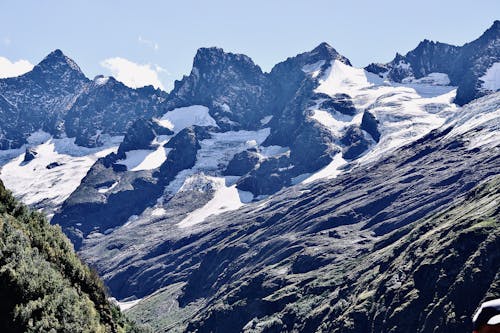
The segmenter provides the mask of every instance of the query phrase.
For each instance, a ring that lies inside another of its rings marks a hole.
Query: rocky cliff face
[[[71,137],[76,137],[76,143],[81,146],[94,147],[102,145],[100,134],[107,134],[112,136],[123,135],[136,119],[143,118],[148,119],[160,114],[160,105],[165,99],[167,94],[158,89],[148,87],[132,89],[111,77],[96,77],[81,93],[70,108],[64,119],[66,134]]]
[[[168,100],[163,104],[167,111],[180,107],[194,105],[203,105],[209,108],[211,116],[216,120],[217,124],[222,130],[255,129],[259,128],[261,119],[272,112],[270,104],[272,98],[270,85],[264,73],[249,57],[241,54],[228,53],[219,48],[200,48],[194,58],[192,70],[189,76],[185,76],[182,80],[176,82]]]
[[[3,149],[17,148],[26,142],[26,138],[32,133],[39,129],[58,135],[64,133],[63,119],[79,93],[89,82],[75,62],[63,54],[59,49],[51,53],[29,72],[18,77],[0,80],[0,95],[11,106],[4,111],[2,104],[2,113],[7,112],[14,113],[16,117],[9,117],[5,114],[1,124],[11,124],[8,128],[2,127],[3,135],[1,139]]]

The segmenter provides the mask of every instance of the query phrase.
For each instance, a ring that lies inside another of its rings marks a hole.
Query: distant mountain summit
[[[0,122],[5,125],[0,126],[0,149],[9,149],[18,148],[27,142],[27,138],[39,129],[58,137],[66,135],[76,138],[77,144],[87,147],[101,146],[100,135],[124,135],[127,127],[138,117],[151,117],[157,114],[159,105],[168,95],[164,92],[147,87],[136,89],[129,88],[112,78],[106,79],[102,78],[92,81],[87,79],[76,63],[60,50],[55,50],[48,55],[28,73],[12,78],[0,79],[0,96],[3,102],[0,106]]]
[[[68,57],[60,50],[56,49],[48,55],[28,73],[28,77],[34,80],[42,81],[43,80],[47,83],[55,83],[54,80],[62,79],[65,84],[71,84],[71,83],[79,80],[84,81],[88,81],[78,65],[73,60]]]
[[[457,46],[426,40],[422,41],[416,48],[405,55],[396,54],[395,58],[387,64],[370,64],[364,69],[371,72],[396,82],[413,82],[431,75],[426,81],[432,82],[432,73],[446,74],[446,78],[441,77],[436,83],[441,84],[450,84],[458,87],[455,102],[460,105],[465,104],[492,91],[500,90],[500,82],[492,88],[485,88],[483,78],[490,68],[500,61],[500,21],[497,21],[477,39],[462,46]]]

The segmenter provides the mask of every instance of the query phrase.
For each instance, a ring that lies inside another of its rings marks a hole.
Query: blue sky
[[[59,1],[51,0],[41,1],[1,0],[0,5],[0,75],[7,76],[8,66],[23,60],[17,67],[28,68],[27,62],[35,64],[51,51],[58,48],[77,62],[88,77],[92,78],[98,74],[114,74],[130,85],[151,81],[167,90],[171,89],[174,80],[189,72],[197,49],[204,46],[219,46],[228,51],[247,54],[267,72],[274,64],[298,53],[312,49],[321,42],[326,41],[351,60],[355,66],[364,66],[371,62],[388,62],[396,52],[405,53],[413,48],[424,38],[460,45],[476,38],[500,16],[500,0],[457,1],[441,0],[398,1],[394,0],[369,1],[351,0],[335,1],[313,0],[304,1],[292,0],[256,0],[248,1],[226,0],[196,1],[192,0],[176,1]]]

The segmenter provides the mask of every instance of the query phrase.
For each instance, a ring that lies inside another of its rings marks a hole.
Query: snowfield
[[[22,200],[25,204],[37,207],[43,204],[49,214],[56,208],[79,186],[81,181],[91,167],[99,157],[103,157],[116,150],[123,137],[108,138],[103,147],[95,148],[86,148],[75,145],[74,140],[69,138],[55,139],[45,132],[38,131],[29,138],[27,146],[34,149],[37,153],[36,158],[29,162],[23,162],[25,146],[20,149],[0,152],[4,155],[15,154],[14,158],[2,166],[0,176],[6,187],[13,191],[14,195]],[[53,163],[57,163],[49,167]]]
[[[169,111],[161,117],[159,121],[160,125],[170,129],[176,133],[187,127],[195,125],[202,126],[217,126],[215,119],[212,118],[209,113],[209,109],[207,107],[199,105],[192,105],[192,106],[177,108],[173,110]]]
[[[172,148],[166,148],[161,144],[156,150],[133,150],[125,153],[127,158],[116,163],[121,164],[126,166],[128,171],[134,171],[151,170],[159,167],[166,161],[168,153]]]
[[[245,203],[251,202],[253,198],[252,193],[247,192],[236,189],[236,184],[230,185],[226,184],[230,181],[230,177],[205,177],[206,181],[210,183],[211,190],[214,192],[213,197],[208,203],[192,212],[177,225],[181,228],[187,228],[204,221],[208,216],[222,214],[220,213],[238,209]]]
[[[448,86],[449,80],[446,74],[438,73],[431,73],[426,77],[401,84],[386,81],[374,74],[347,65],[335,59],[321,78],[315,92],[322,93],[332,96],[341,93],[349,95],[357,109],[356,115],[350,116],[339,113],[318,109],[319,103],[310,108],[311,113],[310,118],[321,124],[329,130],[335,138],[340,138],[348,126],[361,124],[363,111],[368,111],[374,115],[378,122],[378,129],[381,135],[379,143],[374,142],[365,154],[358,159],[359,163],[375,160],[399,147],[412,141],[443,125],[447,119],[456,112],[457,106],[452,102],[456,94],[456,87]],[[335,166],[339,167],[343,164],[334,159],[329,166],[319,171],[319,175],[312,177],[316,179],[338,175],[338,170]],[[365,137],[369,137],[369,133],[364,132]]]
[[[483,82],[482,86],[481,86],[484,91],[490,91],[495,92],[500,89],[500,62],[495,62],[492,66],[488,68],[486,72],[483,76],[478,79]]]

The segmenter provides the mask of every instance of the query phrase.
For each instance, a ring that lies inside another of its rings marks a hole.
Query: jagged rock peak
[[[489,40],[487,41],[500,39],[500,20],[495,20],[493,24],[477,39],[480,40]]]
[[[313,57],[317,57],[322,60],[338,60],[348,65],[351,65],[350,61],[345,57],[338,52],[332,46],[325,42],[322,42],[310,52],[308,52],[309,56]]]
[[[254,63],[251,58],[243,54],[238,54],[229,52],[225,52],[222,48],[213,47],[205,48],[206,47],[198,49],[193,62],[193,67],[199,69],[216,68],[221,67],[225,67],[229,65],[234,65],[245,68],[255,70],[261,71],[260,67]]]
[[[50,53],[38,64],[34,68],[34,70],[39,69],[43,71],[50,70],[64,70],[62,71],[71,70],[83,74],[79,66],[70,58],[65,55],[60,49],[56,49]]]

